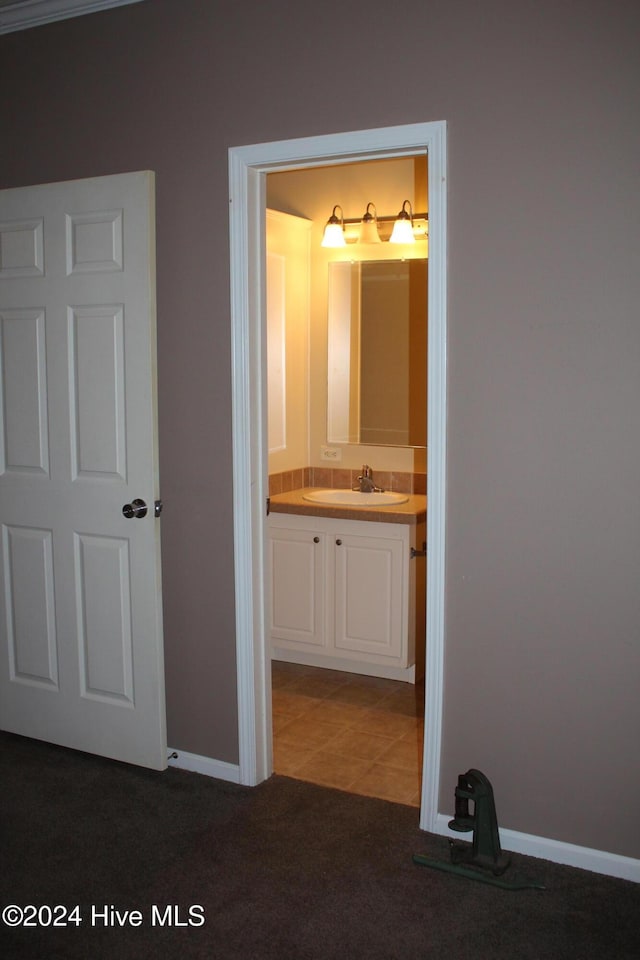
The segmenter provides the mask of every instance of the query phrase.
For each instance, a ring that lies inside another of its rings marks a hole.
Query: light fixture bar
[[[415,243],[416,239],[413,228],[418,228],[418,238],[427,238],[428,212],[413,213],[410,201],[405,200],[399,213],[395,216],[378,216],[374,202],[369,202],[362,217],[354,218],[344,217],[342,206],[335,205],[331,216],[326,224],[321,245],[325,247],[343,247],[347,245],[346,227],[360,225],[358,237],[349,236],[348,243],[376,244],[382,241],[378,229],[379,224],[393,224],[393,229],[388,237],[384,238],[385,242],[398,243]]]
[[[377,223],[394,223],[397,219],[397,215],[393,216],[377,216]],[[348,218],[344,217],[341,222],[347,225],[358,224],[362,222],[362,217],[352,218]],[[413,219],[421,221],[424,220],[428,221],[428,213],[425,212],[413,213]]]

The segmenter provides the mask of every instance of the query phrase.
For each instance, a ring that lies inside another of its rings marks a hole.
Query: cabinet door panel
[[[314,531],[281,528],[272,530],[270,536],[271,598],[271,637],[274,642],[287,641],[311,647],[321,647],[325,644],[324,615],[324,568],[326,553],[326,538]]]
[[[397,658],[402,655],[405,630],[403,603],[403,544],[400,540],[346,535],[335,546],[335,646],[337,651],[373,654],[377,656]]]

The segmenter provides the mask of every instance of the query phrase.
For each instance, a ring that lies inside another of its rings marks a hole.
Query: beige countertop
[[[373,521],[414,525],[426,521],[426,495],[409,494],[407,502],[386,506],[341,506],[333,504],[329,505],[305,500],[303,495],[316,488],[303,488],[270,496],[270,513],[283,513],[335,518]],[[375,501],[375,494],[372,494],[372,505]]]

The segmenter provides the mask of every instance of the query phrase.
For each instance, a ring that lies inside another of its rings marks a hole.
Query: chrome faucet
[[[372,470],[369,465],[364,464],[362,468],[362,474],[357,477],[357,485],[354,486],[353,489],[363,493],[383,492],[381,488],[376,486],[373,480]]]

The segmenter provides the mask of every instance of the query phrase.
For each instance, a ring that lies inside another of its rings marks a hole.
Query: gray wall
[[[451,810],[456,775],[475,765],[493,780],[502,826],[638,858],[640,599],[640,352],[638,234],[639,7],[634,0],[407,0],[402,5],[356,0],[247,4],[188,0],[151,1],[0,37],[0,186],[10,186],[149,168],[157,173],[159,371],[165,625],[169,740],[173,746],[233,763],[237,761],[232,533],[227,147],[232,145],[439,119],[449,121],[450,274],[449,429],[445,699],[441,810]]]

